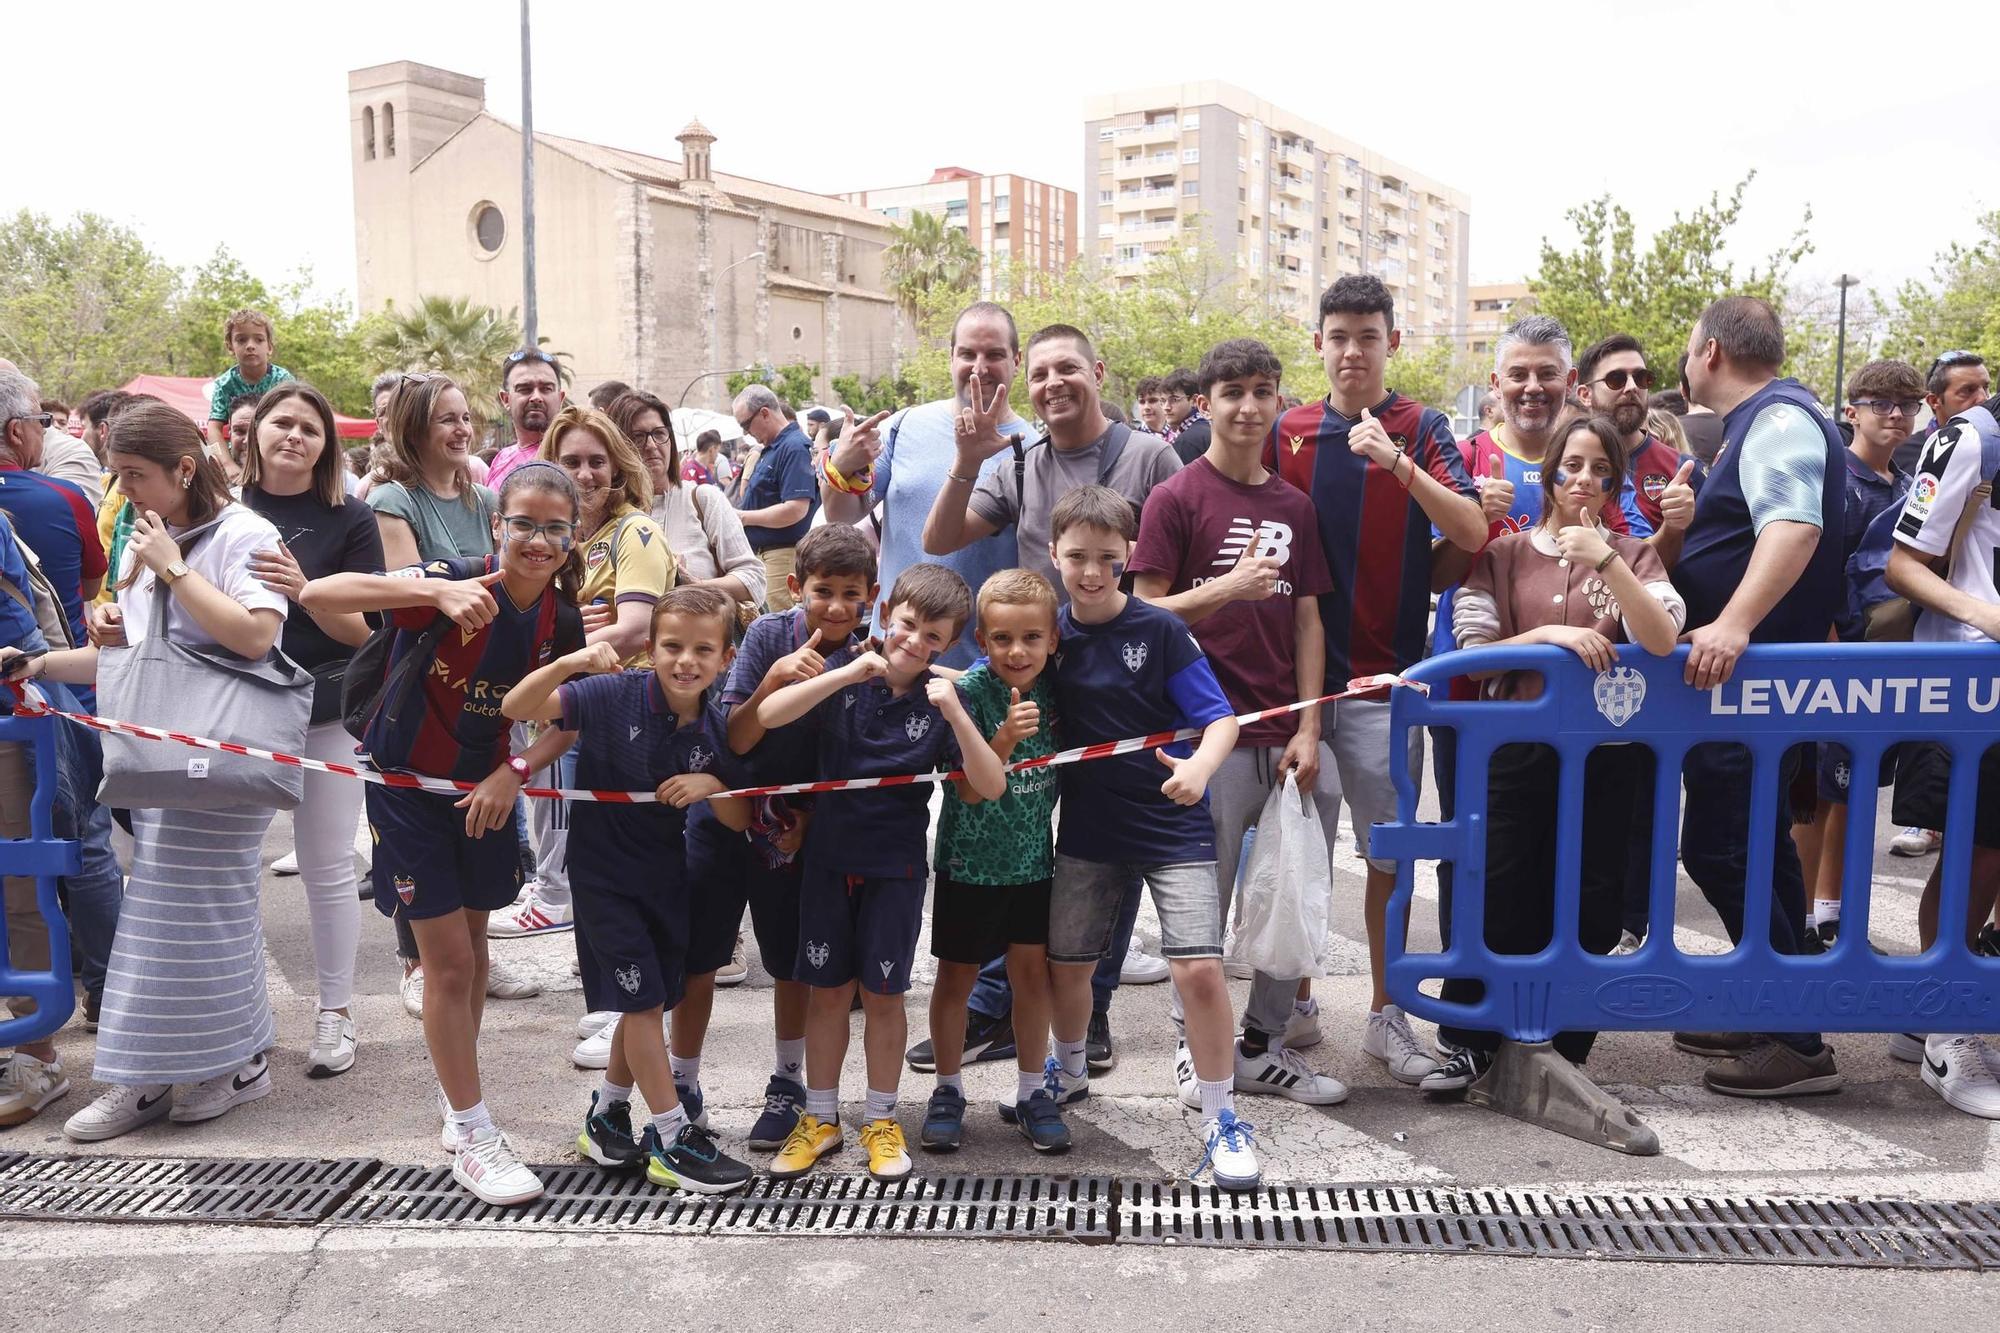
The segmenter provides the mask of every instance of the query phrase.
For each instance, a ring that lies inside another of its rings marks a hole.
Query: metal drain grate
[[[1730,1198],[1629,1194],[1565,1196],[1530,1190],[1450,1190],[1379,1187],[1272,1186],[1238,1195],[1190,1184],[1127,1180],[1120,1183],[1117,1239],[1122,1243],[1579,1257],[1668,1261],[1754,1262],[1877,1267],[2000,1269],[2000,1205],[1816,1199]]]
[[[325,1219],[377,1165],[373,1159],[313,1160],[187,1159],[36,1157],[19,1154],[0,1160],[0,1217],[41,1220],[311,1224]]]
[[[908,1237],[1071,1240],[1109,1244],[1115,1208],[1109,1177],[985,1176],[913,1176],[892,1184],[854,1176],[821,1176],[781,1182],[759,1177],[744,1194],[723,1197],[712,1231],[716,1234],[896,1235]]]
[[[544,1194],[524,1206],[498,1207],[482,1203],[452,1179],[450,1167],[385,1166],[330,1220],[338,1225],[468,1226],[510,1230],[546,1230],[694,1234],[707,1231],[714,1202],[702,1196],[662,1190],[648,1183],[642,1173],[614,1173],[590,1164],[532,1167],[544,1184]]]

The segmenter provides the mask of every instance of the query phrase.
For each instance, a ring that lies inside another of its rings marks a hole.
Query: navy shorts
[[[589,1011],[642,1012],[656,1008],[674,1008],[683,997],[688,969],[689,910],[686,891],[670,881],[641,894],[609,886],[578,870],[573,854],[570,865],[577,947],[586,1006]]]
[[[1852,776],[1852,757],[1846,746],[1823,742],[1818,745],[1818,794],[1821,800],[1844,805],[1848,803]],[[1877,774],[1876,788],[1892,786],[1895,778],[1899,745],[1891,745],[1884,750]]]
[[[687,970],[693,976],[715,971],[729,962],[747,904],[763,965],[776,981],[794,981],[799,947],[800,857],[780,867],[770,868],[746,836],[714,821],[689,819],[686,836],[690,918]]]
[[[1900,826],[1948,831],[1945,819],[1952,760],[1951,752],[1938,743],[1906,741],[1901,744],[1891,812],[1893,821]],[[1973,806],[1973,844],[1984,849],[2000,849],[2000,746],[1993,746],[1977,756],[1977,789]]]
[[[926,879],[860,876],[808,868],[800,890],[799,950],[794,979],[818,987],[837,987],[858,979],[865,989],[881,994],[902,994],[909,989],[926,888]]]
[[[523,879],[518,852],[518,805],[509,811],[502,827],[471,839],[465,835],[465,811],[455,807],[456,796],[367,784],[364,804],[373,842],[371,872],[376,906],[386,916],[400,915],[409,920],[433,919],[460,910],[492,912],[513,904]]]

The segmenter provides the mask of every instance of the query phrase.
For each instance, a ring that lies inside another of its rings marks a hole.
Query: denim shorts
[[[1095,963],[1107,954],[1127,887],[1135,876],[1143,879],[1150,890],[1161,925],[1162,954],[1171,960],[1222,956],[1220,912],[1213,861],[1143,865],[1083,861],[1057,851],[1050,907],[1048,957],[1053,963]]]

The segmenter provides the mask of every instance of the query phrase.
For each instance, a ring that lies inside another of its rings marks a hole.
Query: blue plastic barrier
[[[0,838],[0,875],[35,877],[39,909],[48,926],[52,970],[40,972],[17,971],[8,964],[6,919],[0,914],[0,996],[25,996],[36,1000],[38,1011],[25,1017],[0,1019],[0,1046],[11,1046],[46,1038],[61,1028],[73,1012],[75,1004],[67,923],[58,898],[58,877],[78,873],[81,863],[79,843],[54,837],[53,811],[58,785],[56,727],[66,725],[53,718],[0,715],[0,741],[31,745],[36,786],[30,805],[30,837],[17,840]]]
[[[1563,1030],[1625,1030],[1990,1032],[2000,1028],[2000,960],[1973,955],[1963,938],[1979,758],[2000,739],[2000,649],[1990,645],[1759,645],[1744,653],[1727,685],[1701,692],[1682,683],[1686,648],[1662,659],[1625,645],[1613,670],[1599,676],[1568,651],[1554,647],[1482,648],[1440,656],[1404,674],[1432,685],[1431,696],[1401,688],[1393,696],[1394,736],[1414,727],[1455,727],[1459,739],[1455,819],[1441,823],[1417,823],[1418,786],[1400,739],[1390,747],[1400,818],[1374,827],[1372,847],[1400,863],[1388,924],[1386,981],[1394,1001],[1423,1018],[1540,1042]],[[1785,750],[1804,740],[1847,745],[1856,779],[1847,832],[1841,934],[1823,956],[1778,956],[1767,938],[1779,793],[1775,776]],[[1937,944],[1918,956],[1879,956],[1867,941],[1877,813],[1872,776],[1886,747],[1902,740],[1938,740],[1953,751]],[[1652,932],[1639,952],[1619,958],[1587,954],[1577,940],[1584,759],[1596,745],[1618,741],[1645,743],[1657,756],[1650,886]],[[1555,925],[1551,945],[1534,955],[1495,955],[1484,942],[1487,765],[1496,747],[1512,742],[1544,742],[1560,754]],[[1683,954],[1673,943],[1683,760],[1692,745],[1730,741],[1749,747],[1754,765],[1742,940],[1731,953],[1708,956]],[[1441,953],[1409,954],[1404,926],[1419,859],[1455,862],[1451,935]],[[1542,697],[1525,703],[1448,700],[1443,687],[1451,677],[1506,669],[1540,671],[1546,683]],[[1453,1004],[1419,990],[1423,981],[1449,977],[1481,980],[1485,995],[1475,1004]]]

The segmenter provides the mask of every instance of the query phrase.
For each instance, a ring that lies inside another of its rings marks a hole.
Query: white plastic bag
[[[1233,957],[1276,979],[1322,978],[1332,890],[1328,848],[1316,808],[1308,793],[1300,793],[1293,775],[1287,774],[1281,786],[1272,789],[1258,822],[1255,841],[1236,891]]]

